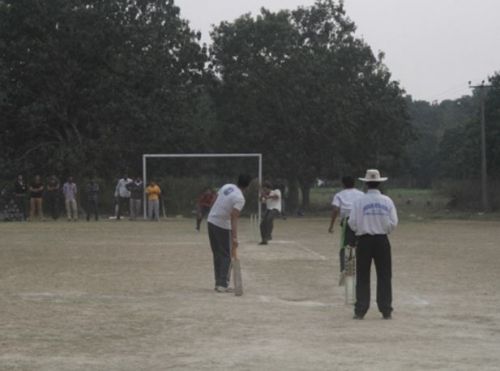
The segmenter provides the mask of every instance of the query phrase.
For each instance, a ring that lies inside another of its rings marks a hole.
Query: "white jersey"
[[[267,198],[266,201],[266,208],[269,210],[275,209],[279,211],[280,213],[282,210],[282,202],[281,191],[278,189],[270,191],[268,197],[277,196],[277,198]]]
[[[358,199],[364,195],[364,193],[355,188],[349,188],[341,191],[335,194],[333,198],[332,205],[338,207],[340,210],[340,217],[341,219],[349,217],[352,208],[352,204]]]
[[[131,194],[129,190],[127,189],[127,185],[132,182],[133,182],[133,180],[129,178],[121,178],[118,182],[115,189],[115,197],[129,198]]]
[[[221,228],[231,230],[231,213],[233,209],[242,210],[245,204],[245,199],[240,189],[235,184],[225,184],[218,192],[217,198],[214,203],[208,216],[207,221]]]
[[[398,218],[395,206],[392,200],[388,197],[381,194],[379,190],[370,188],[364,196],[356,200],[353,204],[348,223],[357,236],[368,234],[369,235],[383,235],[388,234],[394,230],[398,223]]]

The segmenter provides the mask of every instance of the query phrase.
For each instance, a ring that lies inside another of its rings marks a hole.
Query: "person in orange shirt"
[[[155,181],[151,181],[145,191],[147,195],[148,205],[148,219],[153,220],[159,221],[159,199],[161,194],[161,190],[159,186]]]
[[[199,231],[200,229],[201,222],[204,217],[207,217],[214,202],[216,197],[215,193],[210,187],[206,187],[199,197],[197,203],[197,211],[196,230]]]

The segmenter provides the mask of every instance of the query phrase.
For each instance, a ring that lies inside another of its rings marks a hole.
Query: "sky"
[[[385,52],[385,62],[392,74],[393,79],[400,82],[401,87],[415,99],[432,102],[458,98],[470,94],[469,81],[473,84],[478,84],[500,70],[500,0],[344,0],[347,16],[357,24],[356,35],[364,39],[376,54],[380,51]],[[213,25],[225,21],[231,21],[245,13],[258,14],[261,7],[276,11],[282,9],[294,9],[300,6],[312,6],[315,0],[174,0],[181,10],[181,17],[188,20],[192,29],[202,31],[203,42],[210,43],[209,32]]]

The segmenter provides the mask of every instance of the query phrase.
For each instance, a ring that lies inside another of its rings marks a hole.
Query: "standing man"
[[[36,175],[33,182],[29,187],[30,195],[30,220],[34,220],[36,214],[42,220],[44,220],[43,211],[43,199],[44,185],[39,175]]]
[[[367,190],[366,194],[353,203],[348,224],[355,233],[358,239],[356,269],[356,300],[353,319],[362,319],[368,310],[370,303],[370,279],[371,263],[374,259],[377,277],[377,305],[384,319],[391,319],[392,307],[392,268],[391,249],[388,234],[394,230],[398,223],[397,211],[393,202],[389,197],[382,195],[378,188],[381,183],[386,181],[388,177],[380,177],[379,171],[375,169],[368,169],[364,178],[358,178],[366,184]]]
[[[243,192],[249,185],[252,178],[248,175],[240,175],[236,185],[232,184],[227,184],[220,188],[207,220],[209,239],[213,255],[213,259],[215,280],[215,292],[229,292],[232,290],[228,288],[230,277],[229,270],[232,257],[237,258],[238,237],[237,227],[240,213],[244,206],[245,202]]]
[[[96,222],[98,219],[98,209],[99,195],[100,189],[99,185],[95,180],[93,176],[91,176],[88,183],[86,187],[87,199],[87,207],[86,220],[89,221],[91,214],[94,214],[95,220]]]
[[[14,185],[14,192],[15,202],[19,210],[22,215],[22,220],[25,221],[27,220],[27,208],[26,204],[27,200],[27,195],[28,187],[24,180],[22,175],[18,175]]]
[[[142,200],[144,192],[143,183],[140,177],[136,177],[134,181],[130,183],[126,186],[130,193],[130,219],[135,220],[138,216],[140,217],[142,213]]]
[[[46,202],[45,203],[51,217],[55,220],[57,220],[59,216],[59,202],[61,194],[60,193],[60,183],[58,179],[54,174],[48,178],[45,195]]]
[[[129,203],[131,192],[127,189],[127,185],[133,181],[131,180],[126,173],[121,179],[119,179],[115,189],[115,196],[118,200],[118,209],[116,217],[117,220],[120,220],[122,215],[126,208]]]
[[[272,240],[272,233],[274,225],[274,218],[280,215],[282,210],[282,195],[280,189],[272,189],[272,186],[270,182],[264,182],[262,192],[261,201],[266,203],[266,210],[262,219],[260,226],[261,237],[261,241],[258,245],[267,245],[269,240]]]
[[[329,233],[333,233],[335,221],[340,215],[340,224],[342,231],[340,238],[340,250],[339,254],[340,262],[340,274],[339,285],[343,284],[345,273],[345,246],[356,247],[356,237],[354,231],[349,227],[348,222],[353,202],[365,194],[354,187],[355,183],[353,176],[343,176],[342,181],[344,189],[334,195],[332,203],[332,211],[330,225],[328,231]]]
[[[65,200],[65,204],[67,216],[68,221],[77,221],[78,217],[77,200],[76,202],[77,191],[77,187],[73,180],[72,176],[69,176],[63,186],[63,192]]]
[[[161,193],[161,189],[155,181],[151,181],[145,191],[147,196],[148,206],[147,210],[148,212],[148,219],[151,220],[159,221],[159,212],[160,208],[159,205]]]

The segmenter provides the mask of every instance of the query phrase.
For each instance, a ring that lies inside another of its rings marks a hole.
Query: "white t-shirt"
[[[394,230],[398,223],[398,218],[395,206],[392,200],[388,197],[381,194],[379,190],[371,189],[365,195],[354,202],[351,211],[348,223],[357,236],[368,234],[369,235],[381,235],[388,234]]]
[[[355,188],[349,188],[341,191],[335,194],[333,198],[332,205],[338,207],[340,210],[340,218],[342,219],[349,216],[352,208],[352,204],[358,199],[364,195],[364,193]]]
[[[126,186],[133,181],[132,179],[128,178],[121,178],[118,182],[116,187],[115,190],[115,197],[119,196],[120,197],[125,198],[129,198],[131,194],[129,190],[128,190]]]
[[[275,209],[281,212],[282,208],[281,195],[281,191],[278,189],[270,191],[268,197],[277,196],[277,198],[267,198],[266,201],[266,208],[269,210]]]
[[[210,211],[207,221],[221,228],[231,230],[231,213],[233,209],[242,210],[245,204],[245,199],[240,189],[235,184],[225,184],[218,192],[217,198]]]

